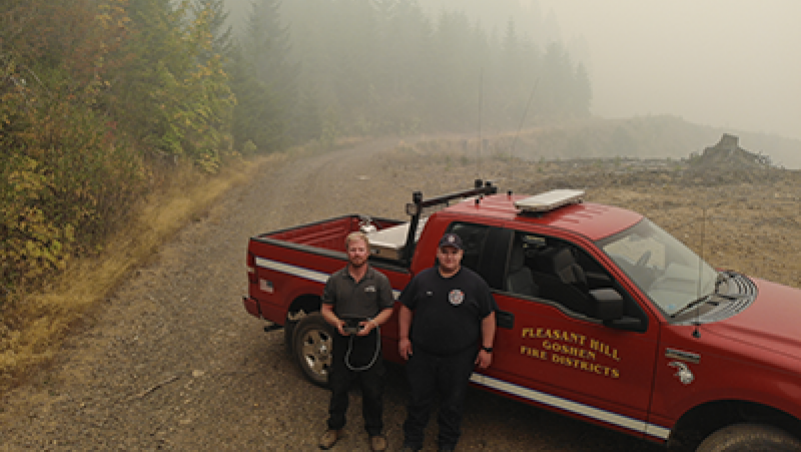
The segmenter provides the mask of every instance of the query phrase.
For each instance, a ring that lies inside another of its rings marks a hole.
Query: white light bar
[[[557,189],[526,198],[515,202],[515,207],[524,212],[543,212],[550,211],[569,204],[579,203],[583,201],[585,191],[581,190],[561,189]]]

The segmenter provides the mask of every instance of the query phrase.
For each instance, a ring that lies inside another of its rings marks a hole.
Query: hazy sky
[[[778,134],[801,140],[801,0],[538,0],[543,17],[554,11],[565,43],[582,36],[589,46],[594,94],[593,113],[605,117],[621,117],[670,114],[704,125]]]

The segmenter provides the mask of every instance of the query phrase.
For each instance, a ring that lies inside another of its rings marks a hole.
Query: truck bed
[[[371,253],[377,256],[393,259],[398,258],[398,253],[405,243],[408,224],[401,221],[379,218],[371,218],[366,221],[364,216],[356,215],[348,215],[260,235],[259,238],[274,240],[334,251],[344,251],[344,239],[352,232],[361,230],[366,231],[371,242]]]
[[[344,239],[352,232],[361,230],[372,236],[389,235],[391,240],[385,242],[383,246],[397,247],[399,255],[405,244],[405,239],[395,240],[404,234],[396,233],[401,229],[408,230],[408,224],[401,221],[376,218],[366,219],[358,214],[329,219],[259,235],[250,240],[247,261],[251,296],[245,298],[245,307],[250,314],[266,319],[278,325],[284,325],[287,319],[289,303],[300,298],[304,300],[290,312],[311,312],[319,309],[319,300],[304,297],[313,294],[318,297],[330,274],[342,268],[347,262]],[[403,287],[408,276],[407,267],[399,260],[371,250],[379,265],[386,274],[404,280],[396,282],[396,286]],[[389,267],[398,270],[394,272],[388,271]]]

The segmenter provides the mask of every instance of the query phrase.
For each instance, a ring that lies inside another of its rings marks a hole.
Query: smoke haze
[[[444,12],[463,11],[470,21],[485,30],[493,43],[503,42],[511,28],[524,44],[533,44],[543,56],[553,41],[565,51],[572,65],[580,64],[589,85],[588,113],[601,118],[642,121],[661,121],[661,125],[691,123],[707,130],[683,134],[688,139],[675,147],[682,156],[715,143],[723,132],[741,136],[745,149],[769,153],[779,164],[801,168],[801,59],[796,55],[801,43],[801,0],[787,0],[491,0],[334,0],[339,17],[323,17],[322,23],[304,31],[296,14],[313,15],[326,2],[283,0],[283,16],[294,39],[293,46],[307,71],[313,65],[302,43],[325,26],[339,25],[348,32],[348,5],[387,7],[418,5],[435,27]],[[405,46],[416,57],[400,66],[426,74],[422,79],[442,77],[414,45],[416,31],[406,28],[391,42],[399,48]],[[543,83],[539,84],[533,110],[527,117],[509,108],[509,117],[527,119],[531,125],[547,106],[543,97],[554,92]],[[239,30],[254,0],[224,0],[232,11],[231,20]],[[324,54],[334,66],[326,70],[310,71],[327,83],[344,77],[338,74],[341,64],[330,51]],[[478,70],[472,67],[473,74],[456,73],[475,80],[464,84],[450,83],[450,88],[473,100]],[[526,88],[514,97],[524,104],[532,85],[527,79]],[[468,51],[481,50],[462,38],[456,41]],[[490,75],[483,78],[487,93],[492,91]],[[655,146],[638,142],[631,145],[647,150]],[[486,110],[501,103],[486,101]],[[381,108],[392,111],[391,103],[381,103]],[[357,45],[373,38],[358,37]],[[503,68],[495,68],[498,74],[509,75]],[[668,133],[676,141],[681,137]],[[489,131],[489,122],[482,125]]]
[[[593,88],[592,113],[605,117],[623,117],[666,114],[675,115],[699,124],[783,135],[790,138],[801,139],[801,61],[797,54],[801,41],[801,2],[790,0],[706,0],[702,1],[690,0],[531,0],[526,5],[540,8],[543,16],[554,18],[563,41],[567,43],[585,43],[589,54],[587,64]]]

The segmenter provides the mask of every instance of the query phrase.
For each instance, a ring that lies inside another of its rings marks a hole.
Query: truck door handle
[[[496,313],[496,323],[498,327],[508,329],[513,329],[514,325],[514,313],[498,310]]]

